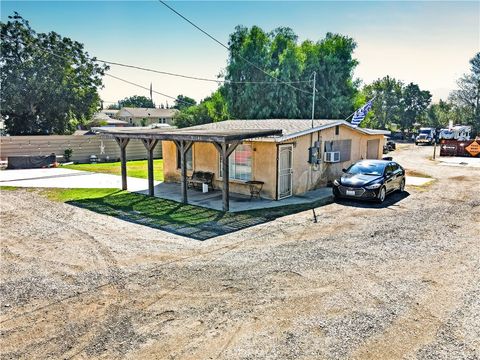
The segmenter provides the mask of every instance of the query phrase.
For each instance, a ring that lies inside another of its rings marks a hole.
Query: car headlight
[[[335,186],[339,186],[340,184],[338,180],[336,178],[333,182],[333,183]]]
[[[370,185],[364,187],[369,190],[377,189],[383,184],[379,183],[377,183]]]

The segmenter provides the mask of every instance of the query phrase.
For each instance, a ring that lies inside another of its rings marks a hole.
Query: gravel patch
[[[431,176],[437,180],[424,189],[407,188],[407,193],[392,195],[385,206],[351,202],[334,203],[317,209],[318,223],[313,223],[311,210],[291,215],[240,231],[201,242],[65,204],[51,202],[37,193],[24,190],[2,191],[0,205],[1,234],[0,299],[0,359],[50,359],[64,358],[195,359],[478,359],[480,346],[480,246],[478,242],[480,207],[480,170],[471,168],[447,168],[429,160],[426,148],[398,150],[391,154],[406,167]]]

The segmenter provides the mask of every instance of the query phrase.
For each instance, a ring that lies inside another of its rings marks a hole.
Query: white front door
[[[288,197],[292,195],[293,171],[293,144],[288,144],[286,145],[279,145],[279,151],[278,174],[278,199],[282,199]]]

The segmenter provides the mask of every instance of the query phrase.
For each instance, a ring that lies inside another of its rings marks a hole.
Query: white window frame
[[[229,180],[237,181],[241,182],[245,182],[253,180],[253,161],[254,157],[253,144],[249,143],[243,143],[237,146],[246,146],[250,147],[251,154],[250,165],[250,178],[248,179],[240,178],[240,176],[237,176],[236,169],[237,164],[232,164],[231,160],[235,158],[235,155],[238,147],[233,151],[229,157]],[[219,178],[223,179],[222,156],[219,154],[218,158]]]

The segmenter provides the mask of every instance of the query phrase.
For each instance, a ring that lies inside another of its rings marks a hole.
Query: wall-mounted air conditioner
[[[340,162],[340,152],[325,152],[324,155],[324,160],[325,162],[334,163]]]

